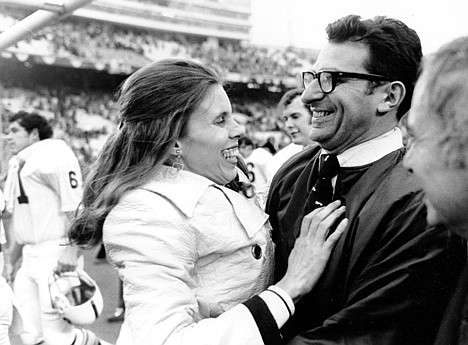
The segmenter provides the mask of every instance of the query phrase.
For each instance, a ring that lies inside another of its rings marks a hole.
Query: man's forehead
[[[299,94],[293,98],[289,104],[284,107],[284,112],[290,112],[295,109],[302,106],[303,108],[305,105],[301,99],[301,95]]]
[[[327,70],[345,71],[354,72],[366,72],[364,66],[368,59],[369,54],[369,50],[367,46],[360,42],[349,42],[348,41],[339,43],[333,42],[328,42],[321,51],[314,65],[314,71]]]

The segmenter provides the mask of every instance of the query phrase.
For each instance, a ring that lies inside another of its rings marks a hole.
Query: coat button
[[[258,260],[262,257],[262,251],[261,247],[258,244],[254,244],[251,249],[253,257]]]

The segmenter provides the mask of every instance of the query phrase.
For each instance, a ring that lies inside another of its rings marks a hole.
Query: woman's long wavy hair
[[[72,243],[86,247],[97,245],[102,239],[102,230],[105,219],[113,207],[117,204],[124,193],[137,188],[148,182],[162,165],[168,160],[177,139],[184,136],[189,117],[198,107],[206,95],[209,88],[214,85],[223,85],[223,80],[217,71],[190,60],[168,59],[149,64],[132,74],[123,84],[120,90],[118,105],[118,110],[121,123],[119,129],[108,138],[95,162],[92,166],[84,184],[82,207],[69,227],[69,237]]]

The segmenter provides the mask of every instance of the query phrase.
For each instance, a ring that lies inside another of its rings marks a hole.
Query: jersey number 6
[[[78,187],[78,180],[76,178],[76,173],[74,171],[70,171],[69,174],[70,187],[74,189]]]

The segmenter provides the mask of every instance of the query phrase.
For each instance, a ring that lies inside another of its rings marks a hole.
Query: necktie
[[[328,154],[320,156],[320,163],[318,177],[317,181],[311,191],[308,197],[307,206],[305,211],[308,213],[314,209],[318,207],[326,206],[331,202],[333,197],[333,193],[332,178],[337,175],[340,167],[336,155],[329,155]]]

